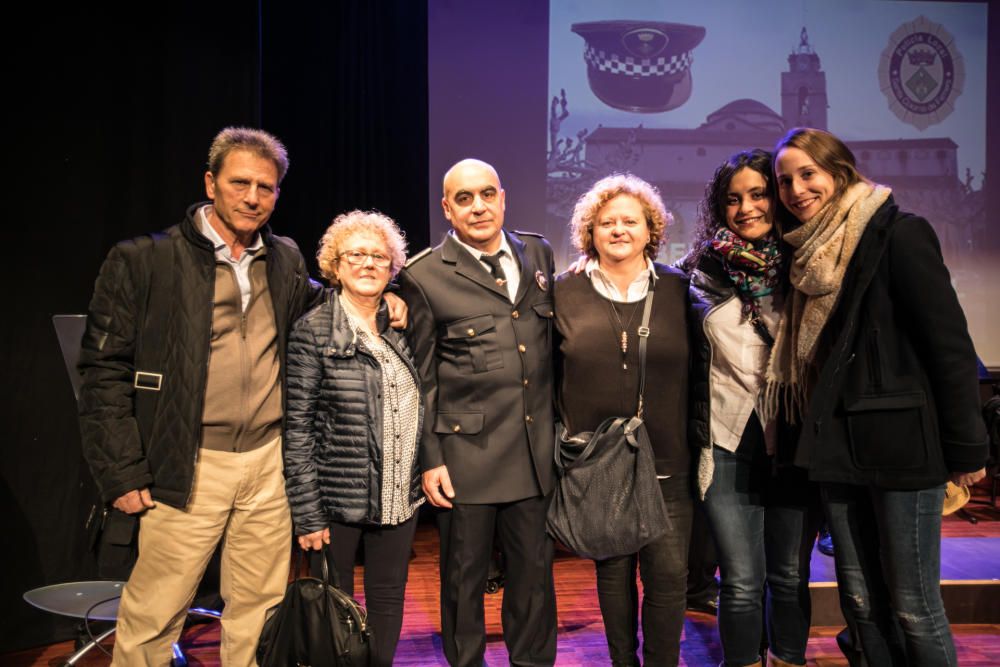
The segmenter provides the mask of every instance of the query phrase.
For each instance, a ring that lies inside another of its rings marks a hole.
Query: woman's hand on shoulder
[[[566,273],[578,274],[584,271],[589,260],[589,257],[585,254],[580,254],[577,259],[566,268]]]
[[[329,528],[324,528],[323,530],[304,535],[298,536],[298,544],[303,551],[316,550],[322,550],[326,545],[330,544],[330,532]]]

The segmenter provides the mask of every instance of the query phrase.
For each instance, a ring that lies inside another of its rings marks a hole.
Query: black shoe
[[[686,609],[690,611],[712,615],[717,615],[718,609],[718,598],[704,598],[700,599],[687,599]]]
[[[834,557],[834,544],[832,536],[829,532],[821,532],[817,543],[817,547],[820,552],[821,553],[827,556]]]

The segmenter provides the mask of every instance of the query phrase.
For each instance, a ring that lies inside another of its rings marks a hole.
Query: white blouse
[[[754,328],[753,324],[742,315],[742,302],[737,296],[726,301],[709,313],[704,323],[705,332],[712,349],[712,362],[710,372],[711,402],[711,438],[715,445],[732,452],[737,449],[747,422],[765,386],[765,369],[771,350]],[[761,317],[770,332],[775,334],[781,315],[781,305],[773,294],[760,298]],[[773,430],[764,424],[768,453],[773,453]]]

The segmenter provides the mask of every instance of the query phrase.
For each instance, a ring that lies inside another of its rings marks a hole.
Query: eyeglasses
[[[380,253],[368,253],[357,250],[342,252],[339,257],[345,258],[350,265],[355,266],[363,266],[369,257],[375,266],[381,268],[389,267],[391,263],[391,258]]]

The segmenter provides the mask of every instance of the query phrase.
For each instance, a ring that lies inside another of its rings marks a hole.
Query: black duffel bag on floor
[[[335,570],[332,585],[325,554],[319,553],[323,578],[298,577],[289,584],[282,602],[268,610],[256,653],[257,663],[263,667],[294,667],[298,666],[331,667],[363,667],[369,665],[371,637],[365,609],[340,589]],[[296,563],[296,576],[301,567],[301,556]]]

